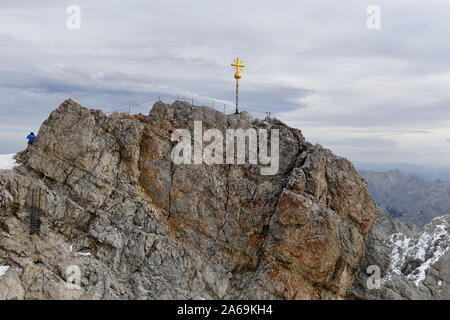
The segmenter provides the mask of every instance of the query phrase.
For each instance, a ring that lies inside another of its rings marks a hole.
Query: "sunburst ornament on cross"
[[[238,108],[239,90],[239,80],[240,80],[242,76],[240,72],[240,69],[245,67],[245,65],[243,65],[243,61],[238,58],[236,58],[231,65],[235,70],[236,71],[234,75],[234,76],[236,80],[236,112],[234,113],[238,114],[239,113]]]

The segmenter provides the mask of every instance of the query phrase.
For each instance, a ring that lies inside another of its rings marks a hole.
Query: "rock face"
[[[348,292],[348,299],[418,299],[423,300],[450,299],[450,214],[435,218],[425,225],[423,229],[418,229],[414,224],[402,222],[391,217],[387,212],[382,210],[371,232],[367,243],[365,259],[361,266],[361,271],[356,280]],[[365,273],[370,265],[375,265],[379,267],[381,272],[381,288],[368,289],[367,282],[369,275]]]
[[[306,142],[300,131],[273,119],[259,120],[247,114],[227,115],[206,107],[195,107],[178,101],[171,105],[156,103],[148,116],[115,113],[108,117],[99,110],[87,110],[73,100],[66,100],[42,125],[35,144],[16,156],[21,165],[12,172],[0,175],[0,266],[9,267],[0,278],[0,298],[14,299],[250,299],[341,299],[352,283],[363,258],[366,239],[379,212],[367,191],[367,185],[350,162],[317,145]],[[173,164],[170,155],[175,143],[170,140],[174,129],[193,129],[194,120],[203,121],[203,131],[213,127],[222,131],[228,128],[279,129],[279,145],[280,161],[278,174],[265,176],[260,174],[261,165],[215,165]],[[30,235],[30,217],[37,207],[40,212],[40,234]]]
[[[394,217],[405,222],[411,222],[421,227],[434,218],[446,214],[450,213],[450,181],[439,181],[429,182],[415,176],[401,174],[397,169],[389,172],[361,171],[360,173],[368,182],[369,192],[377,204],[388,211]]]

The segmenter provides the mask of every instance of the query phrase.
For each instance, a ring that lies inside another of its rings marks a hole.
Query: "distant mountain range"
[[[388,211],[394,217],[404,221],[411,222],[421,227],[433,218],[450,213],[450,181],[444,181],[436,180],[433,182],[427,181],[417,176],[403,174],[398,170],[393,170],[386,172],[381,172],[362,170],[359,172],[368,182],[369,188],[369,192],[377,204]]]
[[[360,171],[372,171],[385,172],[393,170],[398,170],[402,173],[408,175],[412,175],[417,176],[427,181],[431,182],[437,179],[443,181],[450,181],[450,167],[437,167],[414,164],[402,163],[386,163],[382,164],[362,163],[355,163],[355,167]]]

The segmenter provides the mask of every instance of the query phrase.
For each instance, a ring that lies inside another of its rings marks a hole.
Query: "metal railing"
[[[135,103],[137,104],[132,104],[117,106],[105,111],[107,115],[116,112],[127,112],[130,114],[135,114],[140,112],[138,111],[143,111],[147,112],[150,110],[154,103],[159,102],[172,103],[175,101],[183,101],[189,103],[193,106],[197,105],[208,106],[213,108],[224,113],[235,113],[235,105],[229,102],[223,100],[189,96],[183,95],[177,95],[175,96],[168,95],[164,96],[158,96],[150,97],[141,102]],[[239,111],[246,111],[251,113],[264,114],[269,117],[273,117],[274,113],[266,111],[253,109],[239,106]],[[151,106],[147,105],[151,103]]]

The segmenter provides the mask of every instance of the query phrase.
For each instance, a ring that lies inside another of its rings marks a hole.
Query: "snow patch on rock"
[[[417,287],[426,278],[427,270],[435,264],[449,249],[450,237],[448,230],[448,224],[444,217],[437,217],[424,227],[423,233],[415,237],[410,238],[401,233],[396,233],[390,236],[386,241],[386,245],[392,248],[390,267],[382,282],[385,282],[391,279],[393,275],[400,274],[406,275],[408,280],[413,281]]]
[[[76,255],[83,256],[88,257],[86,256],[91,256],[91,253],[89,252],[77,252]]]
[[[0,266],[0,277],[4,275],[9,268],[9,266]]]
[[[16,161],[12,158],[16,155],[14,154],[0,154],[0,170],[12,170],[15,165],[16,165]]]

